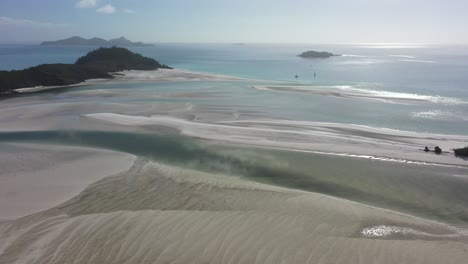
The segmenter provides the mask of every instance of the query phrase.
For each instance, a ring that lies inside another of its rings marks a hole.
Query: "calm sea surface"
[[[154,47],[132,48],[132,50],[154,58],[161,62],[177,68],[214,73],[218,73],[259,80],[278,81],[282,85],[318,88],[322,91],[336,92],[355,96],[326,96],[299,92],[259,90],[254,89],[251,82],[190,83],[194,90],[214,90],[232,93],[229,97],[216,99],[216,104],[231,104],[261,107],[274,117],[300,120],[348,123],[410,131],[466,135],[468,130],[468,47],[458,46],[447,47],[439,46],[395,45],[299,45],[250,44],[244,45],[222,44],[158,44]],[[71,47],[24,45],[0,45],[0,70],[21,69],[43,63],[72,63],[78,58],[96,47]],[[187,88],[187,83],[161,83],[159,84],[134,84],[133,88],[141,92],[157,90]],[[306,50],[320,50],[329,51],[343,56],[326,59],[303,59],[295,56]],[[366,99],[355,98],[364,95]],[[126,89],[128,85],[122,85],[122,89]],[[393,97],[405,100],[392,100]]]

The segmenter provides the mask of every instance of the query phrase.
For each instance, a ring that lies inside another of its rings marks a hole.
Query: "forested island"
[[[327,58],[335,56],[341,56],[328,52],[323,52],[311,51],[307,51],[298,55],[298,57],[305,58]]]
[[[4,71],[0,71],[0,94],[12,94],[16,93],[15,89],[28,87],[47,86],[63,86],[77,84],[89,79],[106,78],[112,79],[114,76],[109,73],[127,70],[156,70],[161,68],[168,69],[172,69],[169,66],[162,64],[155,60],[130,51],[128,49],[119,47],[111,47],[109,48],[100,48],[92,51],[80,58],[73,64],[45,64],[21,70]]]
[[[124,37],[117,38],[115,39],[107,40],[100,38],[95,37],[95,38],[88,39],[76,36],[65,39],[54,41],[46,41],[41,43],[41,45],[57,45],[80,46],[113,46],[136,47],[140,47],[155,46],[152,44],[148,44],[140,42],[133,42],[129,40]]]

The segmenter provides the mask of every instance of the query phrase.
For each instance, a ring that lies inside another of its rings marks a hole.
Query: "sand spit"
[[[227,81],[246,80],[244,79],[228,75],[209,73],[200,72],[178,69],[160,69],[153,71],[134,71],[136,70],[119,72],[114,81],[119,82],[143,82],[150,81],[148,82],[157,81],[165,82],[178,81]]]
[[[429,142],[441,146],[445,149],[449,149],[465,145],[468,140],[467,136],[426,134],[373,128],[356,125],[314,122],[279,120],[268,119],[262,120],[245,120],[223,121],[215,123],[202,123],[164,116],[134,116],[110,113],[85,114],[86,117],[127,126],[139,126],[160,125],[175,128],[183,134],[191,137],[226,142],[243,144],[260,147],[265,147],[301,151],[309,151],[324,154],[346,155],[361,158],[377,159],[409,163],[450,165],[466,167],[466,162],[453,156],[453,154],[436,155],[424,152],[420,149]]]
[[[464,263],[468,257],[468,239],[455,229],[444,225],[327,196],[248,182],[236,176],[219,175],[139,160],[128,172],[112,177],[108,177],[90,186],[78,196],[55,208],[39,214],[0,224],[0,263],[188,263],[413,263]],[[395,230],[400,229],[406,231],[383,237],[367,235],[371,227],[391,226]],[[419,236],[420,232],[430,236]]]
[[[16,144],[0,144],[0,166],[1,170],[0,177],[0,220],[20,217],[45,210],[62,203],[77,195],[90,184],[104,177],[126,171],[132,164],[135,159],[133,155],[109,151],[80,147],[69,147],[54,145]]]
[[[171,82],[194,81],[235,81],[246,80],[244,79],[227,75],[207,73],[176,69],[159,69],[152,71],[139,71],[133,70],[114,73],[114,79],[91,79],[78,84],[63,86],[43,86],[31,87],[16,89],[17,92],[22,93],[30,93],[55,89],[69,87],[73,87],[90,85],[101,84],[107,84],[145,82]]]

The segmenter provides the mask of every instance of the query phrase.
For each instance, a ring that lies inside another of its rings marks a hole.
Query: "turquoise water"
[[[466,88],[468,64],[468,47],[462,46],[449,47],[441,46],[406,46],[395,48],[377,48],[382,46],[348,45],[330,45],[326,46],[308,45],[264,45],[256,44],[242,45],[220,44],[159,44],[155,47],[135,48],[131,49],[142,54],[155,58],[161,62],[179,68],[208,72],[228,74],[248,78],[274,80],[294,80],[293,76],[297,73],[301,82],[305,81],[323,85],[365,85],[378,89],[403,92],[412,92],[424,94],[436,94],[444,96],[461,96],[468,99],[468,92]],[[0,70],[20,69],[43,63],[70,63],[96,47],[73,47],[21,45],[0,45]],[[309,60],[296,57],[300,52],[311,49],[324,50],[345,56],[321,60]],[[318,75],[318,79],[313,77],[314,70]]]
[[[468,198],[468,180],[466,176],[467,168],[447,167],[398,163],[317,154],[245,148],[221,144],[206,144],[205,142],[178,136],[141,133],[132,133],[105,131],[62,131],[7,132],[0,132],[0,152],[4,142],[24,142],[89,146],[115,150],[166,163],[198,170],[217,173],[228,176],[240,177],[260,182],[321,193],[377,206],[466,227],[468,223],[468,206],[466,202]]]
[[[262,84],[262,82],[242,82],[190,83],[190,89],[227,92],[230,96],[213,99],[209,103],[251,106],[275,117],[303,120],[359,124],[369,126],[411,131],[465,135],[468,128],[468,47],[460,46],[447,47],[437,46],[398,46],[338,45],[319,46],[315,45],[278,45],[256,44],[241,45],[223,44],[159,44],[154,47],[140,48],[131,48],[135,51],[155,58],[161,62],[179,68],[205,72],[218,73],[259,80],[278,81],[292,85],[324,86],[331,89],[354,93],[364,93],[374,96],[398,96],[406,98],[423,97],[430,97],[431,102],[411,102],[397,103],[393,102],[317,95],[286,91],[258,91],[252,88],[251,84]],[[0,70],[20,69],[42,63],[62,62],[70,63],[95,47],[71,47],[0,45]],[[132,92],[140,93],[187,88],[187,83],[132,84]],[[295,56],[303,51],[312,49],[330,51],[344,56],[325,59],[302,59]],[[200,100],[187,98],[180,100],[193,103],[207,103]],[[113,85],[113,88],[127,89],[129,85]],[[314,79],[314,72],[318,75]],[[299,79],[293,78],[297,74]]]
[[[18,104],[67,103],[122,103],[126,105],[147,105],[154,102],[174,102],[229,112],[239,119],[253,115],[260,117],[353,124],[413,131],[467,135],[468,126],[468,47],[411,47],[399,48],[356,46],[259,45],[201,44],[163,44],[150,48],[134,48],[134,50],[177,68],[232,75],[249,79],[240,81],[214,81],[106,84],[60,89],[22,96],[27,98],[14,98]],[[60,123],[60,129],[51,131],[17,131],[0,133],[0,143],[23,142],[55,143],[98,147],[127,152],[150,159],[196,169],[236,175],[261,182],[322,193],[429,218],[466,226],[468,222],[466,168],[447,167],[410,164],[313,154],[243,148],[220,144],[206,144],[201,141],[176,136],[108,131],[77,131],[69,129],[66,122]],[[0,45],[0,69],[19,69],[42,63],[70,63],[94,47],[52,47]],[[252,86],[278,85],[290,87],[320,87],[321,91],[341,92],[350,95],[364,95],[370,98],[323,95],[293,91],[259,90]],[[323,60],[306,60],[294,56],[308,49],[324,50],[347,55]],[[79,121],[79,116],[95,112],[84,107],[75,111],[70,109],[55,114],[72,117],[70,123]],[[107,97],[97,90],[111,91]],[[393,101],[391,97],[401,97],[403,101]],[[389,97],[389,100],[374,100],[380,97]],[[424,98],[429,100],[411,101],[415,98]],[[204,95],[192,97],[192,93]]]
[[[85,100],[89,102],[118,102],[135,104],[157,102],[168,102],[189,103],[194,105],[211,106],[224,106],[232,110],[232,114],[240,114],[239,119],[243,118],[242,112],[247,111],[258,116],[297,120],[342,123],[346,124],[350,123],[382,128],[388,128],[406,131],[415,131],[448,134],[458,134],[465,135],[468,130],[468,122],[461,119],[466,117],[428,116],[431,118],[417,117],[417,113],[439,109],[445,111],[463,114],[468,112],[467,106],[462,104],[458,105],[451,105],[427,103],[405,104],[396,104],[377,101],[372,101],[305,94],[293,92],[275,91],[264,91],[253,89],[252,85],[256,82],[246,81],[237,82],[227,81],[216,81],[202,82],[142,83],[99,85],[66,89],[60,91],[88,91],[106,89],[111,89],[115,92],[131,90],[131,96],[121,97],[105,97],[101,96],[91,97],[81,97],[76,94],[69,94],[60,92],[46,93],[50,97],[57,101],[66,102],[80,101]],[[184,92],[193,91],[208,93],[221,93],[214,97],[194,98],[189,97],[157,98],[158,93]]]

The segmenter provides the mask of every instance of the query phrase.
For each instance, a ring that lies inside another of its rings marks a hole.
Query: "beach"
[[[142,262],[161,263],[173,262],[188,263],[237,263],[241,262],[250,263],[330,263],[371,263],[377,260],[381,263],[462,263],[467,257],[467,236],[456,229],[440,224],[327,196],[249,182],[220,175],[208,174],[140,160],[128,172],[104,179],[90,186],[78,196],[53,209],[17,220],[0,224],[2,235],[0,242],[1,263],[42,263],[85,262],[89,263],[118,262],[124,260],[128,263]]]
[[[468,142],[468,136],[413,132],[353,124],[275,119],[259,115],[253,111],[244,113],[240,118],[235,106],[219,106],[215,108],[190,104],[148,104],[142,103],[138,105],[111,103],[49,103],[36,106],[23,106],[20,111],[30,119],[45,116],[55,112],[70,111],[82,112],[79,116],[79,126],[87,129],[88,119],[103,121],[99,126],[116,124],[125,131],[141,128],[146,129],[155,125],[171,128],[189,137],[261,147],[321,153],[333,155],[348,155],[356,157],[378,159],[400,162],[408,162],[460,166],[468,166],[464,160],[454,157],[450,150],[462,146]],[[161,69],[156,71],[126,71],[116,74],[114,79],[107,80],[103,79],[89,80],[79,86],[103,85],[166,82],[166,83],[235,81],[244,82],[248,80],[231,76],[180,70]],[[350,95],[342,96],[370,100],[384,100],[408,102],[431,102],[436,99],[445,100],[449,99],[419,96],[407,97],[403,94],[399,96],[391,94],[385,98],[381,95],[375,96]],[[100,98],[125,97],[132,95],[116,90],[96,89],[81,91],[67,90],[68,94],[78,97]],[[198,99],[227,96],[221,92],[206,91],[200,92],[169,92],[151,96],[155,98],[185,98]],[[33,120],[3,126],[0,131],[24,130],[50,130],[50,122],[33,126]],[[12,118],[10,112],[16,113],[20,108],[14,104],[9,108],[7,100],[3,108],[3,114],[16,123],[17,118]],[[443,155],[434,155],[420,151],[427,147],[443,146],[447,153]],[[21,88],[20,93],[55,90],[59,87]],[[294,87],[267,86],[252,86],[256,89],[288,90]],[[74,124],[68,124],[64,129],[73,128]],[[298,87],[300,92],[306,92],[305,88]],[[124,114],[120,112],[128,110],[129,114]],[[263,82],[259,80],[249,80],[255,82]],[[72,88],[76,85],[61,88]],[[318,94],[312,89],[313,95]],[[110,110],[115,112],[104,112]]]
[[[463,263],[468,257],[468,207],[465,202],[468,166],[465,160],[455,157],[450,150],[468,143],[468,135],[425,133],[359,125],[284,118],[260,107],[252,107],[245,94],[252,92],[271,92],[257,89],[277,85],[260,80],[250,80],[225,75],[176,70],[159,70],[154,72],[121,72],[112,80],[90,80],[83,86],[46,90],[22,90],[27,94],[2,100],[0,107],[0,164],[3,169],[0,173],[2,199],[0,203],[0,263],[339,263]],[[422,148],[440,146],[446,151],[441,155],[423,152]],[[223,105],[217,101],[235,96],[242,99]],[[354,95],[341,100],[370,100]],[[242,90],[220,89],[242,84]],[[406,104],[422,102],[404,99]]]
[[[3,170],[1,176],[1,191],[2,195],[0,204],[2,220],[16,218],[43,211],[56,206],[76,196],[89,185],[104,177],[124,171],[131,167],[134,160],[133,156],[120,153],[88,148],[29,144],[4,144],[1,151],[1,166]]]

